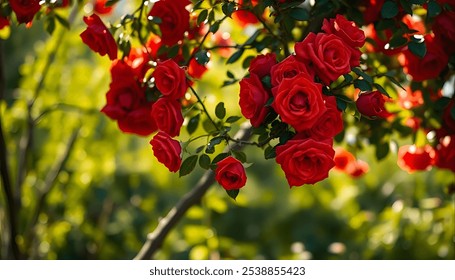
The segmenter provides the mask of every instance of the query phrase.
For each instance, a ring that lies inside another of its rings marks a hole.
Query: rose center
[[[310,106],[309,102],[308,97],[307,95],[301,92],[300,92],[292,97],[290,106],[291,110],[296,111],[308,111],[310,110]]]

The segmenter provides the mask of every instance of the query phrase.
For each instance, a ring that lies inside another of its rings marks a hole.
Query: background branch
[[[0,111],[0,171],[2,186],[3,190],[5,194],[6,208],[6,215],[8,220],[9,230],[9,239],[7,259],[8,258],[20,259],[20,252],[16,241],[17,231],[17,209],[15,201],[11,182],[11,178],[8,164],[7,153],[6,141],[4,136],[2,124],[2,115]],[[5,96],[4,90],[5,88],[5,84],[3,62],[3,41],[0,40],[0,104],[4,100]]]
[[[139,260],[151,259],[156,252],[156,251],[160,249],[167,235],[185,214],[189,208],[198,203],[204,195],[208,189],[214,182],[214,172],[211,170],[207,170],[198,182],[195,187],[180,200],[175,207],[172,208],[164,218],[160,220],[158,225],[153,232],[149,233],[146,241],[134,259]],[[251,132],[252,128],[249,123],[244,123],[233,138],[238,140],[239,143],[235,143],[229,148],[232,150],[240,150],[245,146],[240,144],[243,141],[247,141],[251,136]]]

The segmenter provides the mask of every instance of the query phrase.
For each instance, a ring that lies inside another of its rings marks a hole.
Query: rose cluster
[[[379,31],[375,26],[380,19],[380,13],[385,1],[371,1],[365,0],[366,5],[365,14],[365,22],[371,24],[366,27],[367,36],[372,39],[367,46],[368,52],[375,55],[382,54],[396,61],[403,68],[403,72],[409,76],[409,85],[398,92],[398,104],[404,115],[404,124],[416,134],[434,135],[433,139],[399,147],[397,165],[409,173],[428,170],[433,166],[455,171],[455,156],[453,148],[455,144],[455,125],[454,100],[442,95],[440,83],[446,80],[449,58],[455,54],[455,1],[451,0],[438,0],[432,4],[440,10],[432,15],[427,4],[422,7],[427,10],[426,19],[400,12],[394,17],[404,31],[398,34],[394,25]],[[386,118],[392,115],[384,109],[384,96],[377,92],[375,94],[367,95],[357,101],[359,110],[362,114]],[[428,120],[428,110],[433,110],[440,125],[436,125]],[[425,45],[424,51],[416,53],[415,47],[420,44]],[[441,105],[442,109],[434,110],[430,106],[437,103]],[[377,104],[369,110],[365,110],[366,104]],[[394,116],[392,120],[400,117]]]
[[[276,114],[280,117],[278,121],[288,125],[287,132],[291,132],[292,138],[276,145],[276,160],[283,170],[290,186],[300,186],[304,184],[313,184],[327,178],[329,172],[335,165],[334,159],[333,138],[343,130],[343,124],[342,113],[337,106],[337,101],[335,96],[324,93],[323,88],[327,88],[341,76],[350,72],[352,68],[360,65],[361,48],[364,44],[365,40],[364,32],[356,26],[354,22],[347,20],[343,15],[338,15],[333,19],[325,19],[322,28],[323,32],[315,33],[309,33],[301,42],[297,42],[294,47],[295,53],[278,62],[275,54],[260,55],[253,59],[249,68],[249,75],[240,81],[240,98],[239,102],[242,114],[248,119],[254,127],[267,126],[268,116]]]

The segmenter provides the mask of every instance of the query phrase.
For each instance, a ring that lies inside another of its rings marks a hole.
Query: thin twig
[[[65,150],[58,159],[47,175],[43,184],[42,188],[39,189],[39,195],[37,199],[37,203],[32,217],[30,221],[27,242],[28,245],[32,245],[35,237],[35,228],[40,214],[44,208],[46,204],[46,199],[52,188],[54,186],[58,176],[64,168],[73,148],[80,130],[78,127],[72,134],[66,145],[66,149]]]
[[[160,249],[166,237],[172,229],[192,206],[199,202],[209,188],[215,181],[213,170],[206,171],[194,188],[179,201],[176,206],[172,208],[164,218],[160,220],[155,230],[147,235],[147,239],[146,241],[134,259],[138,260],[151,259],[156,252],[156,251]],[[251,136],[252,129],[250,124],[244,124],[234,137],[240,141],[247,141]],[[238,150],[243,148],[244,146],[236,143],[229,148],[232,150]]]

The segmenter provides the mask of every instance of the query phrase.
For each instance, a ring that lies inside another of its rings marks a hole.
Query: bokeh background
[[[170,172],[155,160],[149,143],[150,139],[122,133],[115,123],[99,112],[104,103],[110,80],[109,73],[110,61],[105,57],[99,57],[82,44],[79,35],[83,28],[81,20],[77,18],[69,31],[58,26],[51,37],[44,31],[46,22],[36,21],[31,28],[12,26],[10,35],[2,34],[2,46],[6,85],[6,100],[0,106],[13,178],[23,178],[19,195],[22,201],[19,210],[19,247],[32,259],[131,259],[138,253],[147,235],[186,192],[192,189],[202,173],[201,168],[183,178]],[[391,151],[386,158],[378,162],[369,147],[357,153],[357,157],[370,163],[369,172],[358,180],[332,170],[328,179],[315,185],[289,189],[283,173],[273,160],[264,160],[261,149],[245,149],[249,161],[253,163],[247,170],[248,182],[234,202],[218,184],[213,185],[200,203],[192,207],[166,239],[162,249],[154,256],[159,259],[454,259],[455,218],[454,173],[438,169],[410,174],[399,169],[396,163],[396,147],[391,143]],[[218,100],[224,100],[229,115],[238,115],[238,85],[220,89],[226,71],[218,59],[212,59],[211,69],[197,85],[198,91],[206,96],[206,104],[212,112]],[[5,199],[2,191],[0,198],[0,256],[4,259],[6,252],[6,234]],[[239,77],[245,73],[239,65],[235,70]],[[31,139],[27,149],[23,146],[29,135]],[[28,155],[21,161],[23,151]],[[397,137],[395,141],[406,141]]]

